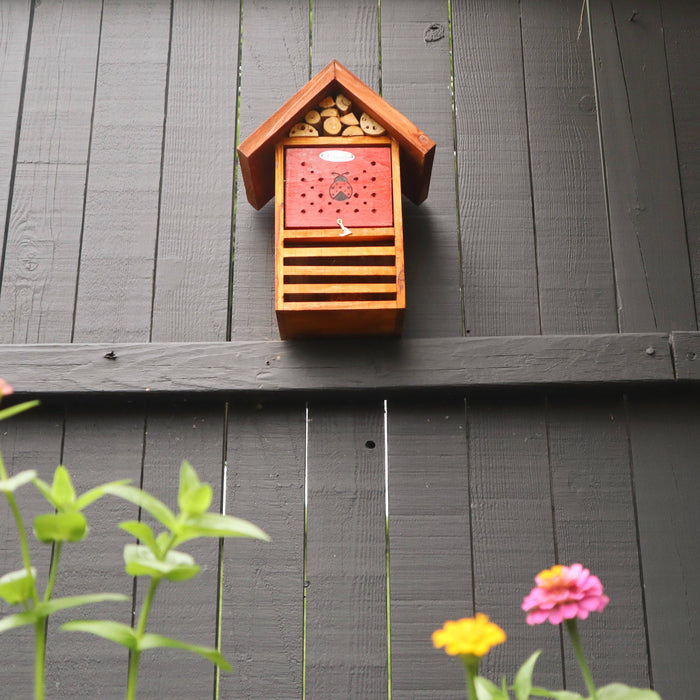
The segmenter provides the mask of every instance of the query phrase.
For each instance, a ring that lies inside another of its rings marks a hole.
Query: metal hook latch
[[[353,234],[352,233],[352,231],[345,226],[341,218],[338,218],[337,221],[338,225],[341,227],[342,231],[339,235],[342,237]]]

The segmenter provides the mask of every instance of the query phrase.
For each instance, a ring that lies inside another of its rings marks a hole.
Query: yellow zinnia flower
[[[447,655],[471,655],[482,658],[492,647],[505,641],[506,633],[497,625],[489,621],[488,616],[478,612],[474,618],[464,618],[456,621],[448,620],[441,629],[435,631],[432,636],[433,643],[435,648],[444,647]]]

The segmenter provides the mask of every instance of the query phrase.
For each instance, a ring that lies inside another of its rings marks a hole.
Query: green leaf
[[[21,403],[7,408],[0,411],[0,421],[4,420],[18,414],[26,411],[40,404],[39,400],[32,400],[32,401]]]
[[[482,676],[478,676],[474,679],[477,697],[477,700],[509,700],[508,694],[489,680]]]
[[[247,537],[267,541],[271,539],[262,529],[243,519],[216,513],[204,513],[204,514],[187,518],[180,534],[177,539],[178,543],[199,537]]]
[[[87,594],[57,598],[39,603],[34,610],[36,614],[37,618],[47,617],[57,611],[70,608],[91,604],[103,602],[116,602],[129,600],[128,596],[116,593],[99,593],[95,594]]]
[[[81,620],[68,622],[62,625],[61,629],[67,631],[74,631],[90,633],[121,645],[131,650],[136,649],[138,641],[136,634],[130,626],[110,620]]]
[[[537,697],[553,698],[555,700],[588,700],[579,694],[569,691],[561,690],[563,691],[550,691],[543,688],[533,687],[531,690],[531,694]]]
[[[140,489],[130,486],[117,483],[108,484],[103,487],[105,492],[117,496],[135,504],[148,512],[158,521],[170,530],[176,529],[178,525],[175,515],[166,505],[150,494]]]
[[[52,493],[51,487],[44,481],[40,477],[36,477],[32,480],[35,485],[45,498],[54,508],[58,508],[58,504],[54,500]]]
[[[129,484],[131,480],[129,479],[124,479],[107,483],[99,486],[87,491],[76,499],[75,504],[75,508],[80,511],[108,493],[108,488],[114,486],[120,486]]]
[[[25,470],[5,480],[0,480],[0,492],[11,493],[18,489],[20,487],[34,480],[36,476],[36,470]]]
[[[53,499],[59,510],[70,509],[75,500],[75,491],[68,471],[63,465],[59,465],[55,471],[51,491]]]
[[[138,643],[138,649],[141,651],[154,648],[170,648],[186,650],[201,656],[227,671],[231,671],[231,666],[217,649],[191,644],[178,640],[156,634],[146,633]]]
[[[124,558],[126,565],[126,572],[133,576],[147,575],[156,578],[165,578],[172,581],[182,581],[193,577],[199,572],[200,568],[189,554],[173,550],[169,551],[163,559],[158,558],[144,545],[127,544],[124,549]]]
[[[148,524],[138,521],[125,521],[119,524],[119,527],[138,539],[157,557],[161,556],[161,549],[157,543],[152,529]]]
[[[513,688],[517,700],[528,700],[532,687],[532,677],[535,664],[542,650],[538,650],[531,655],[523,664],[517,672],[514,681]]]
[[[81,541],[87,534],[88,530],[87,521],[81,513],[75,512],[60,512],[56,513],[38,515],[34,520],[34,534],[41,542],[46,543],[61,541]]]
[[[32,566],[29,573],[25,568],[5,574],[0,579],[0,597],[11,605],[19,604],[29,600],[32,596],[34,588],[34,583],[36,579],[36,569]]]
[[[598,700],[661,700],[659,694],[652,690],[648,689],[633,688],[623,684],[615,683],[597,689]]]
[[[38,619],[34,611],[32,610],[10,615],[0,620],[0,634],[14,628],[35,623]]]

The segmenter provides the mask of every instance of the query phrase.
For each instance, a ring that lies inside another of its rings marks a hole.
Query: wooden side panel
[[[254,700],[296,700],[302,696],[303,652],[305,410],[302,403],[268,405],[233,404],[229,409],[226,505],[227,514],[247,519],[264,529],[272,537],[269,543],[244,539],[228,540],[224,543],[223,588],[221,603],[221,651],[233,665],[234,672],[220,676],[220,699],[250,698]]]
[[[288,3],[269,3],[247,2],[244,6],[242,31],[241,82],[241,102],[239,118],[240,139],[247,137],[287,99],[296,93],[309,80],[309,0],[293,0]],[[279,338],[274,308],[274,205],[270,203],[258,213],[246,200],[243,180],[239,173],[236,189],[235,241],[232,309],[232,337],[236,339]]]
[[[651,679],[656,690],[664,698],[693,697],[700,682],[700,668],[697,663],[700,653],[700,600],[697,594],[697,582],[700,578],[700,512],[696,504],[700,481],[698,477],[698,456],[700,449],[700,416],[696,393],[681,394],[671,393],[664,396],[630,397],[629,407],[633,470],[637,506],[641,561],[651,661]]]
[[[559,634],[549,624],[532,628],[527,625],[520,604],[534,584],[534,575],[555,563],[556,552],[552,518],[552,506],[544,400],[532,395],[511,396],[507,402],[488,397],[468,399],[470,485],[471,489],[472,535],[475,610],[487,614],[507,632],[508,642],[492,649],[483,665],[484,676],[498,678],[516,668],[536,649],[544,649],[534,677],[536,685],[553,688],[562,688],[562,665]]]
[[[239,5],[225,0],[174,3],[171,54],[168,78],[168,98],[159,227],[152,334],[153,340],[226,340],[229,307],[229,275],[232,253],[231,239],[237,102]]]
[[[697,126],[700,121],[700,105],[696,97],[700,92],[700,3],[686,3],[682,0],[661,0],[661,6],[665,48],[671,94],[671,98],[688,246],[690,250],[696,313],[700,308],[700,131]]]
[[[462,666],[442,651],[431,651],[431,634],[447,620],[473,616],[469,497],[466,428],[463,399],[455,399],[421,403],[398,400],[388,402],[388,446],[389,528],[391,664],[392,698],[433,699],[437,697],[460,699],[464,697],[464,672]]]
[[[538,334],[540,330],[528,148],[527,118],[525,104],[519,6],[509,0],[493,0],[487,4],[457,2],[452,5],[457,168],[459,187],[462,269],[464,290],[465,332],[472,335],[501,335]]]
[[[618,331],[614,284],[596,111],[595,91],[587,22],[577,39],[582,6],[580,0],[531,0],[522,4],[521,23],[528,132],[531,163],[535,229],[537,241],[537,265],[542,333],[601,333]]]
[[[447,5],[421,0],[383,0],[381,4],[381,64],[382,96],[437,143],[429,197],[419,208],[406,201],[403,212],[406,277],[406,310],[403,337],[453,336],[462,335],[462,320],[454,163],[452,104],[450,88],[451,70]]]
[[[602,0],[590,0],[590,11],[612,243],[618,299],[619,327],[622,332],[692,330],[697,326],[679,177],[671,100],[659,4],[657,0],[622,0],[612,3]]]
[[[132,402],[110,402],[109,411],[87,405],[66,409],[63,461],[71,474],[78,493],[112,480],[130,478],[136,486],[140,483],[143,448],[143,415],[141,406]],[[131,623],[131,600],[86,606],[51,618],[49,622],[46,685],[53,697],[67,699],[93,697],[118,697],[125,691],[128,664],[128,651],[122,647],[88,634],[59,631],[59,624],[71,619],[112,619],[127,624]],[[106,496],[85,510],[91,530],[86,540],[72,547],[69,542],[63,548],[59,573],[53,597],[88,593],[115,592],[131,596],[134,580],[125,573],[122,553],[124,545],[132,539],[117,527],[119,522],[138,518],[138,508],[117,498]]]
[[[60,463],[63,426],[63,412],[38,408],[3,422],[0,428],[0,448],[9,477],[26,469],[35,469],[40,477],[50,483],[56,466]],[[2,682],[5,688],[11,688],[17,697],[32,698],[34,681],[34,631],[30,625],[4,632],[0,637],[0,655],[2,659]],[[51,555],[51,548],[38,542],[32,535],[32,523],[36,515],[51,512],[51,507],[32,484],[19,488],[14,495],[21,513],[29,547],[32,565],[36,567],[39,591],[43,594],[48,577]],[[4,494],[0,500],[0,575],[23,568],[23,564],[16,524]],[[7,605],[3,599],[0,603],[0,617],[22,611],[20,607]]]
[[[387,603],[383,415],[381,402],[336,405],[315,403],[309,406],[307,539],[306,556],[306,633],[305,650],[306,697],[315,700],[337,697],[379,697],[387,693]]]
[[[580,563],[600,578],[611,601],[603,614],[595,613],[579,625],[586,656],[597,685],[620,682],[639,687],[649,687],[649,676],[642,591],[639,573],[640,567],[625,411],[620,398],[603,396],[593,399],[586,395],[567,398],[556,396],[550,399],[548,406],[548,426],[552,474],[552,485],[558,559],[561,564]],[[567,689],[586,692],[568,637],[564,642],[566,653],[565,662]]]
[[[0,5],[0,45],[2,49],[0,56],[0,215],[4,231],[7,224],[6,219],[11,193],[18,121],[21,107],[23,77],[25,68],[29,25],[31,14],[31,0],[13,0]]]
[[[100,3],[68,0],[64,2],[36,4],[33,16],[32,43],[28,68],[13,198],[6,247],[0,299],[0,334],[6,342],[67,342],[71,339],[82,222],[88,152],[102,8]]]
[[[75,341],[90,339],[110,342],[119,339],[148,340],[158,219],[158,210],[170,21],[170,3],[165,0],[146,0],[124,3],[107,0],[104,5],[86,205],[74,333]]]

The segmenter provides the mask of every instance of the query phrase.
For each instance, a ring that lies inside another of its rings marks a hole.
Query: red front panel
[[[387,144],[379,146],[350,146],[335,148],[327,146],[289,147],[285,149],[285,228],[340,228],[336,219],[341,218],[345,227],[388,227],[393,225],[391,156],[391,146]]]

